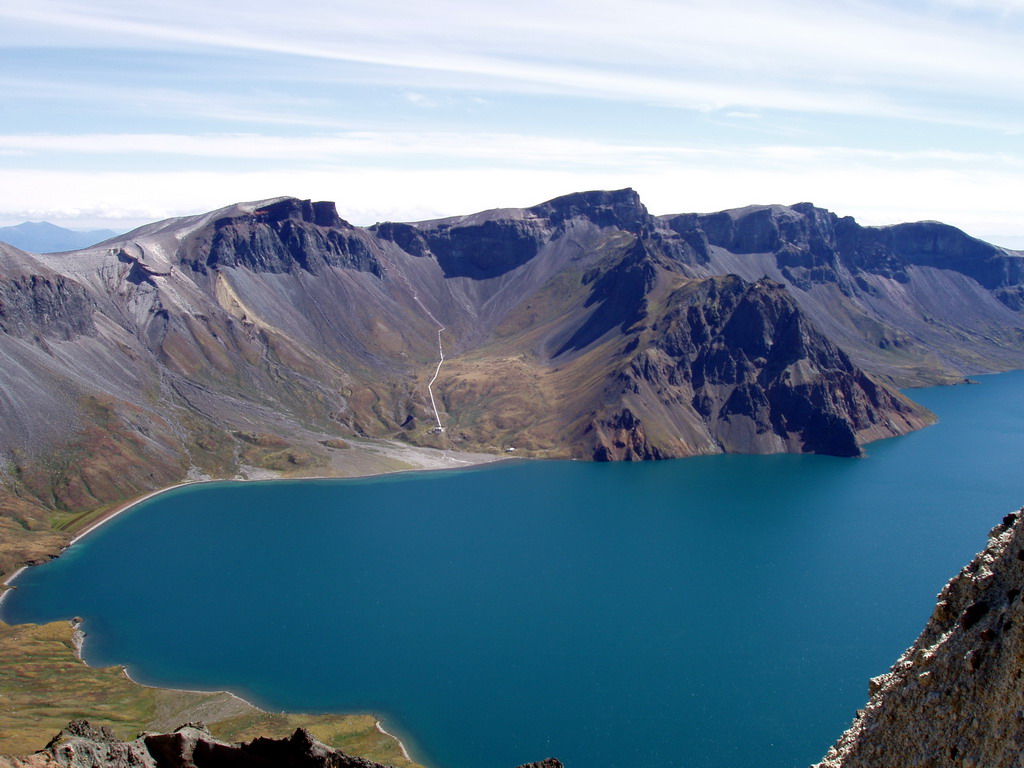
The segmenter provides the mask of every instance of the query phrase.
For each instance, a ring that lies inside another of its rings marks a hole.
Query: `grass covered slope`
[[[350,754],[401,768],[412,768],[417,765],[404,757],[399,741],[381,732],[373,715],[302,715],[264,712],[228,693],[167,690],[143,686],[131,681],[120,667],[98,669],[87,666],[77,655],[73,627],[64,621],[40,625],[0,625],[0,754],[28,754],[40,749],[72,719],[86,718],[96,727],[109,726],[120,739],[132,739],[141,731],[168,731],[188,721],[205,721],[215,737],[228,742],[247,741],[259,736],[279,738],[291,735],[299,726],[308,729],[319,741]]]

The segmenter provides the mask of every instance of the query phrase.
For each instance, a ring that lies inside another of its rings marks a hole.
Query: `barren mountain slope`
[[[615,460],[670,457],[726,451],[809,451],[852,456],[866,442],[927,424],[929,415],[855,365],[904,382],[932,380],[1018,365],[1024,361],[1020,257],[937,224],[871,229],[806,205],[758,207],[709,215],[651,216],[632,190],[572,194],[528,209],[505,209],[428,222],[353,227],[338,216],[333,204],[282,198],[232,206],[202,215],[156,223],[84,251],[36,256],[0,245],[0,439],[4,542],[24,541],[54,524],[73,529],[97,509],[191,475],[233,476],[250,468],[308,474],[365,472],[370,439],[395,438],[424,446]],[[0,566],[35,556],[27,545]]]

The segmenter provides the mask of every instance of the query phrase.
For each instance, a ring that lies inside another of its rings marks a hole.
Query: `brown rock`
[[[1018,556],[1024,549],[1024,510],[1007,516],[991,533],[987,548],[942,589],[935,612],[917,641],[904,653],[888,673],[872,680],[870,702],[816,768],[892,768],[900,766],[1015,768],[1024,762],[1024,687],[1020,665],[1024,655],[1024,604],[1018,599],[1024,586],[1024,562]]]

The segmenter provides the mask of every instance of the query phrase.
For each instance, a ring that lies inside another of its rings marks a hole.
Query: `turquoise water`
[[[866,460],[805,456],[724,456],[632,465],[525,461],[457,472],[407,474],[361,480],[208,484],[169,492],[114,520],[52,563],[24,572],[2,610],[9,623],[85,617],[86,659],[94,665],[123,664],[142,682],[190,688],[227,688],[269,708],[302,711],[371,711],[406,739],[416,758],[439,768],[508,768],[552,754],[572,768],[667,766],[702,768],[791,768],[819,759],[866,700],[867,679],[886,670],[923,627],[940,587],[981,548],[989,529],[1024,501],[1024,372],[985,377],[980,385],[915,391],[913,396],[940,414],[940,424],[909,436],[872,445]]]

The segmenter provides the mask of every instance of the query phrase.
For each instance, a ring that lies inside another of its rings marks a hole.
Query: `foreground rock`
[[[289,737],[280,739],[258,738],[246,743],[231,744],[215,739],[202,724],[185,724],[171,733],[160,734],[146,733],[129,742],[118,740],[108,728],[97,729],[84,720],[71,721],[41,752],[25,757],[0,757],[0,768],[150,768],[386,768],[382,764],[349,755],[320,743],[305,729],[299,728]],[[549,758],[520,768],[562,768],[559,761]]]
[[[168,734],[144,733],[133,741],[125,742],[115,737],[109,728],[96,729],[84,720],[71,721],[42,751],[30,756],[6,758],[0,757],[0,766],[14,768],[42,766],[60,766],[64,768],[119,768],[131,766],[150,768],[189,768],[205,766],[275,766],[279,768],[377,768],[380,764],[360,758],[351,757],[320,743],[306,730],[298,728],[291,737],[283,739],[258,738],[248,743],[230,744],[215,739],[203,724],[187,724]]]
[[[1024,683],[1022,677],[1024,646],[1024,510],[1007,516],[991,533],[987,548],[941,590],[935,611],[922,634],[887,673],[871,681],[871,697],[850,728],[815,768],[888,768],[918,766],[933,768],[1013,768],[1024,764]]]

